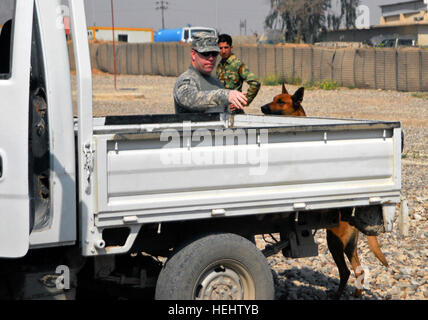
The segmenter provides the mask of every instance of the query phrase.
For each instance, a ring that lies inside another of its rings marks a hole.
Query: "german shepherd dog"
[[[335,299],[339,299],[345,289],[350,273],[345,260],[344,255],[346,255],[351,264],[357,279],[364,274],[357,253],[357,246],[359,233],[359,229],[349,223],[351,215],[348,209],[341,209],[339,213],[339,223],[337,227],[327,229],[327,241],[328,247],[337,266],[340,277],[340,281],[338,289],[335,295]],[[299,88],[292,96],[287,91],[284,84],[282,84],[282,93],[274,97],[273,101],[261,107],[261,111],[267,115],[303,116],[307,116],[301,104],[303,100],[304,91],[303,87]],[[369,248],[386,268],[388,265],[387,261],[380,249],[379,244],[375,235],[368,235],[364,232],[367,237]],[[357,288],[354,295],[358,298],[362,293],[362,288]]]

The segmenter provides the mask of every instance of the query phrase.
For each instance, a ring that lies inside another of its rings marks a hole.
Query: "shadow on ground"
[[[275,300],[326,300],[333,299],[339,285],[339,278],[333,278],[320,272],[305,267],[301,268],[292,267],[277,274],[274,270],[275,294]],[[355,278],[352,272],[346,288],[341,298],[343,300],[350,300],[354,299],[363,300],[374,300],[385,299],[369,289],[364,289],[361,297],[355,299],[354,295],[356,288],[354,285],[355,281]]]

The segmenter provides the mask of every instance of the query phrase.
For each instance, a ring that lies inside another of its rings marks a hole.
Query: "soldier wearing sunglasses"
[[[217,37],[205,32],[201,32],[193,34],[191,54],[191,64],[188,70],[179,76],[174,87],[174,104],[176,113],[199,113],[230,112],[230,108],[237,109],[243,109],[247,102],[247,98],[242,92],[235,90],[229,90],[225,89],[220,81],[211,75],[216,63],[217,57],[219,53],[218,41]]]

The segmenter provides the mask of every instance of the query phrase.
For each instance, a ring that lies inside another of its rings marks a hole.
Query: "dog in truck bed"
[[[334,298],[340,298],[345,288],[350,275],[344,256],[346,255],[352,266],[356,278],[361,280],[364,273],[359,260],[357,250],[359,231],[365,233],[367,238],[370,249],[383,265],[387,267],[388,264],[379,246],[376,235],[371,235],[361,227],[358,230],[353,221],[353,214],[347,209],[340,209],[339,214],[339,222],[337,226],[332,228],[327,228],[327,244],[338,269],[340,277],[340,281],[338,289]],[[288,94],[284,84],[282,86],[282,93],[274,97],[273,101],[261,107],[261,111],[266,115],[299,116],[307,116],[301,104],[303,100],[304,92],[304,87],[299,88],[293,95]],[[355,292],[355,296],[361,296],[362,288],[357,288]]]

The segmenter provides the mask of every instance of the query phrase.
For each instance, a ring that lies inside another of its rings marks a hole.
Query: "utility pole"
[[[162,22],[162,29],[165,29],[164,16],[164,11],[168,9],[168,7],[166,7],[170,4],[166,1],[162,0],[158,1],[156,1],[156,10],[161,10]]]
[[[246,36],[247,32],[247,21],[245,18],[244,20],[240,20],[239,26],[240,28],[240,35],[242,35],[242,30],[244,30]]]
[[[216,0],[216,28],[218,31],[218,0]]]
[[[114,5],[113,0],[111,0],[111,9],[112,27],[112,31],[113,49],[113,57],[114,75],[114,86],[115,90],[117,90],[117,86],[116,71],[116,51],[115,40],[115,36],[114,17]]]

